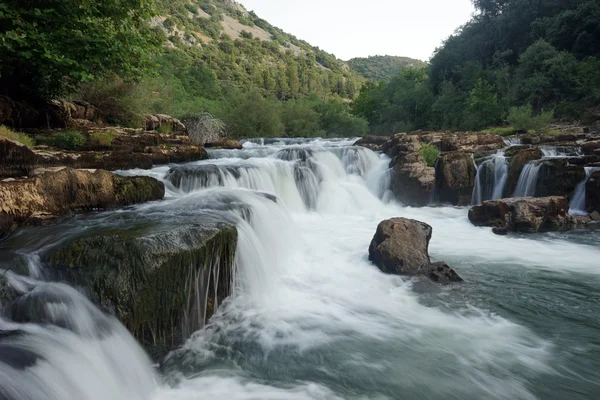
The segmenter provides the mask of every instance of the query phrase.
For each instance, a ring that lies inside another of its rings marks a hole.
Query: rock
[[[6,138],[0,137],[0,178],[27,176],[34,167],[35,161],[35,154],[26,146],[18,142]]]
[[[183,123],[179,120],[168,115],[163,114],[145,115],[145,129],[151,131],[157,130],[159,128],[164,127],[168,132],[166,133],[186,133],[187,129]]]
[[[494,233],[501,234],[508,232],[523,232],[527,233],[557,231],[568,229],[571,223],[568,213],[569,205],[567,197],[553,196],[554,197],[535,198],[531,197],[521,198],[510,198],[499,200],[486,201],[482,204],[471,208],[468,214],[469,220],[476,226],[494,227]]]
[[[600,221],[600,212],[598,211],[593,211],[589,216],[592,221]]]
[[[586,176],[584,167],[577,165],[573,165],[569,164],[567,159],[563,158],[556,158],[543,161],[539,169],[535,195],[540,197],[557,196],[571,196],[577,186]]]
[[[203,144],[205,148],[210,148],[231,149],[242,149],[243,145],[238,141],[230,139],[225,139],[217,141]]]
[[[453,205],[464,206],[470,204],[477,171],[470,154],[459,152],[450,152],[441,154],[438,160],[435,169],[435,180],[437,199],[440,203],[448,203]]]
[[[426,276],[437,282],[453,282],[463,280],[449,267],[443,263],[431,264],[428,252],[428,247],[432,232],[432,228],[423,222],[402,218],[394,218],[380,222],[369,248],[369,258],[383,273],[413,276]]]
[[[586,206],[589,211],[595,211],[600,212],[600,171],[592,173],[586,184]]]
[[[515,192],[520,176],[525,165],[532,161],[541,159],[543,155],[541,151],[538,147],[526,147],[517,146],[510,148],[505,152],[507,157],[511,157],[509,163],[509,168],[506,186],[506,193],[512,194]]]
[[[408,206],[421,207],[427,206],[431,199],[435,182],[435,168],[427,166],[419,152],[410,153],[402,157],[398,156],[392,162],[391,189],[397,199]]]
[[[43,256],[43,261],[63,280],[88,289],[92,298],[106,311],[116,316],[157,361],[178,346],[193,333],[201,328],[232,290],[231,286],[237,241],[237,231],[235,226],[222,223],[203,223],[150,226],[142,224],[119,231],[75,238],[58,248],[51,250]]]
[[[370,149],[374,151],[378,151],[382,150],[382,148],[387,142],[391,140],[391,136],[367,136],[360,139],[354,143],[354,146],[359,146],[364,147]]]
[[[72,212],[110,209],[149,201],[162,199],[165,193],[164,184],[151,177],[126,177],[115,175],[107,171],[99,170],[92,172],[66,168],[55,172],[48,172],[33,178],[0,183],[0,236],[8,233],[21,225],[38,224]]]

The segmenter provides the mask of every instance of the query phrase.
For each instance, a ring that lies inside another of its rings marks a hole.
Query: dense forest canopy
[[[354,58],[348,61],[348,65],[367,79],[375,82],[384,81],[388,82],[405,68],[422,68],[426,66],[425,62],[411,58],[385,55],[387,56],[372,56],[364,58]]]

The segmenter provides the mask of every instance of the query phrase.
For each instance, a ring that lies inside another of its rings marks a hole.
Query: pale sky
[[[411,57],[427,61],[438,46],[461,25],[468,21],[474,10],[471,0],[280,0],[238,0],[247,10],[256,12],[258,16],[289,33],[345,60],[355,57],[365,57],[371,55],[390,55]]]

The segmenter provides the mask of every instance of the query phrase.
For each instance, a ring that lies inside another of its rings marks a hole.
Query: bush
[[[493,127],[483,131],[483,133],[493,135],[504,136],[508,136],[516,134],[517,130],[515,128],[511,127]]]
[[[159,133],[165,134],[169,134],[173,132],[173,126],[171,125],[161,125],[155,129]]]
[[[69,150],[77,150],[82,146],[85,141],[85,137],[81,132],[68,130],[70,131],[66,131],[60,132],[54,137],[54,145],[60,149]]]
[[[186,2],[185,6],[188,11],[195,15],[197,15],[199,11],[198,12],[198,7],[195,6],[191,4],[187,3]]]
[[[95,144],[97,145],[104,146],[110,146],[115,138],[119,136],[116,132],[110,131],[107,131],[103,132],[95,132],[90,135],[90,141]]]
[[[202,145],[209,142],[214,142],[226,137],[227,135],[225,128],[225,124],[220,120],[207,113],[203,113],[196,116],[189,116],[182,119],[188,130],[188,134],[192,144],[198,145]]]
[[[547,129],[554,116],[554,111],[543,111],[535,117],[534,115],[532,105],[527,105],[520,107],[514,107],[509,110],[508,122],[518,131],[528,131],[533,130],[538,131],[542,131]]]
[[[27,135],[23,133],[14,132],[10,129],[4,126],[0,125],[0,136],[20,143],[32,149],[35,145],[35,140]]]
[[[424,144],[419,151],[426,163],[429,167],[434,167],[437,160],[440,154],[441,153],[439,149],[433,145],[429,144]]]

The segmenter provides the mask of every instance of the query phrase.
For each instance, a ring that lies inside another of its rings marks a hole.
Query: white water
[[[476,165],[477,171],[472,198],[472,205],[481,204],[483,201],[501,199],[507,182],[509,165],[503,150],[501,150],[486,160],[479,166]]]
[[[542,163],[538,161],[531,161],[524,166],[519,178],[513,197],[524,197],[535,196],[538,176]]]
[[[575,215],[587,215],[586,196],[586,185],[591,176],[595,172],[600,171],[600,167],[585,167],[585,172],[586,176],[577,186],[575,190],[572,198],[570,202],[569,213]]]
[[[385,218],[400,216],[421,220],[434,226],[430,251],[433,259],[456,263],[458,272],[468,275],[469,269],[490,263],[511,273],[540,270],[568,273],[600,274],[596,261],[600,255],[598,248],[555,238],[523,238],[495,236],[490,229],[473,227],[466,218],[466,208],[405,208],[386,200],[387,160],[364,149],[362,160],[344,161],[344,153],[330,144],[332,152],[316,152],[310,159],[316,164],[310,168],[319,183],[298,181],[293,173],[297,160],[280,160],[272,151],[267,158],[236,158],[203,161],[192,166],[214,164],[224,180],[190,181],[180,188],[169,187],[169,196],[173,198],[163,204],[138,206],[140,213],[162,207],[165,211],[210,201],[212,194],[229,193],[253,209],[251,221],[238,221],[237,291],[220,309],[207,328],[195,334],[178,353],[172,355],[172,368],[166,377],[174,385],[156,384],[149,363],[133,340],[116,321],[103,317],[76,292],[68,295],[77,301],[67,312],[86,306],[89,315],[106,320],[112,334],[103,339],[80,338],[66,329],[17,324],[19,328],[35,332],[31,340],[34,351],[48,357],[28,375],[29,385],[24,384],[23,370],[7,372],[0,355],[0,384],[13,381],[23,393],[11,398],[88,399],[293,399],[393,399],[397,398],[482,399],[536,399],[529,383],[541,376],[558,374],[553,368],[554,344],[524,327],[466,299],[445,307],[443,302],[428,306],[414,289],[414,282],[383,274],[367,260],[367,248],[378,223]],[[236,167],[251,164],[248,174],[237,176],[224,166]],[[255,189],[278,195],[279,204],[254,193]],[[437,290],[447,296],[470,287],[466,285]],[[144,173],[163,179],[169,168],[162,167]],[[301,190],[313,190],[314,204],[307,206]],[[245,151],[259,155],[268,152],[253,143]],[[42,396],[42,388],[50,387],[52,395]],[[323,151],[324,145],[309,145]],[[193,372],[178,372],[180,366]]]

